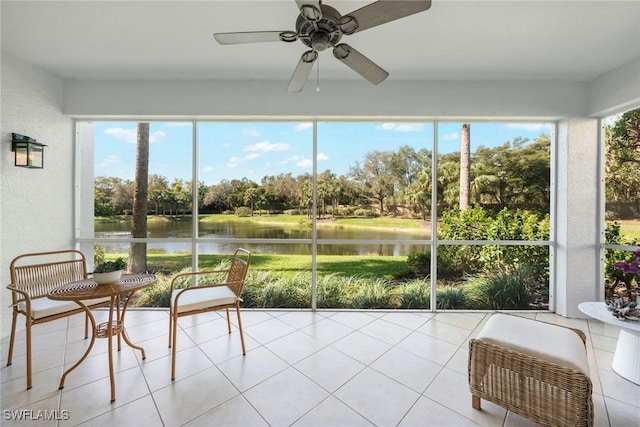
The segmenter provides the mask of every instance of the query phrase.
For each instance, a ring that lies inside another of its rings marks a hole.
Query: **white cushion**
[[[580,337],[573,331],[567,328],[517,316],[495,313],[491,317],[476,338],[493,344],[562,366],[571,368],[581,372],[589,378],[589,369],[586,349]]]
[[[227,286],[221,286],[217,287],[204,287],[200,288],[196,287],[190,288],[181,295],[179,299],[179,305],[177,311],[179,313],[202,309],[231,304],[235,304],[238,299],[235,293]],[[184,289],[175,289],[171,295],[171,307],[173,307],[176,296]]]
[[[80,305],[72,301],[62,301],[52,300],[45,297],[33,299],[31,302],[31,315],[33,319],[38,319],[74,310],[81,308]],[[85,305],[90,306],[104,302],[110,302],[110,297],[103,297],[105,298],[100,298],[82,301]],[[18,306],[21,310],[26,311],[26,305],[24,302],[20,302]]]

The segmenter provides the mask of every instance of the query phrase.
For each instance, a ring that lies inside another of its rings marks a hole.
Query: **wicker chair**
[[[485,399],[541,425],[557,427],[593,426],[593,412],[592,389],[585,346],[586,335],[580,330],[501,313],[494,313],[476,339],[471,339],[469,345],[468,375],[473,407],[479,410],[481,399]]]
[[[169,344],[172,349],[171,380],[175,380],[176,358],[176,347],[178,327],[178,318],[196,314],[224,309],[226,313],[228,330],[231,334],[231,324],[229,316],[229,308],[235,308],[238,320],[238,326],[242,348],[242,355],[246,354],[240,310],[241,297],[251,258],[251,252],[238,247],[233,256],[229,269],[223,270],[207,270],[179,274],[172,278],[170,292]],[[226,272],[226,279],[220,283],[209,284],[206,276],[219,275]]]
[[[47,294],[56,287],[68,283],[88,278],[86,259],[82,252],[75,250],[61,250],[57,251],[23,254],[13,259],[10,265],[11,284],[6,287],[12,291],[12,321],[9,347],[7,361],[7,366],[11,366],[15,340],[17,318],[19,314],[26,316],[26,371],[27,389],[32,388],[32,335],[31,330],[32,326],[80,313],[85,313],[85,338],[88,338],[88,317],[86,313],[79,305],[72,301],[55,301],[47,298]],[[86,301],[88,308],[103,307],[110,306],[110,297]]]

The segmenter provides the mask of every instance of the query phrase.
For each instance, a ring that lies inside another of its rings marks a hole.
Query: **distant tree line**
[[[427,149],[416,150],[405,145],[394,151],[373,151],[366,153],[363,159],[352,166],[346,175],[338,175],[328,170],[317,175],[317,203],[319,214],[330,213],[336,216],[345,206],[347,214],[357,207],[373,208],[381,214],[396,214],[399,207],[409,209],[411,213],[424,219],[429,217],[431,205],[432,151]],[[550,205],[550,137],[542,133],[532,142],[520,137],[493,148],[481,146],[472,153],[470,170],[471,204],[478,206],[488,206],[500,209],[507,206],[524,206],[544,209]],[[292,210],[310,215],[312,208],[312,175],[308,173],[295,176],[291,173],[264,176],[259,183],[246,179],[223,180],[213,185],[198,184],[198,204],[200,213],[218,213],[236,210],[241,207],[249,207],[252,212],[280,212]],[[170,182],[166,177],[153,174],[148,176],[148,213],[160,215],[184,215],[192,212],[192,182],[176,179]],[[133,181],[115,177],[100,176],[95,179],[95,216],[127,215],[132,210],[134,185]],[[460,152],[438,155],[438,204],[445,208],[458,205],[460,188]]]

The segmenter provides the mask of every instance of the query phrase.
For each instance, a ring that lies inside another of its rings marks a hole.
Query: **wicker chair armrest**
[[[189,277],[195,278],[195,277],[204,275],[209,274],[216,274],[228,272],[228,270],[204,270],[202,271],[190,272],[177,274],[177,275],[173,277],[170,283],[170,294],[175,288],[175,284],[178,280],[182,278]],[[185,286],[187,287],[181,288],[177,289],[187,289],[193,286],[189,285]],[[219,285],[224,285],[221,281]],[[197,287],[202,287],[201,285]]]
[[[12,291],[12,298],[13,302],[12,305],[16,305],[19,300],[25,300],[27,304],[31,305],[30,304],[31,296],[26,290],[22,288],[18,288],[15,284],[11,284],[5,287],[11,291]],[[22,298],[20,298],[15,294],[18,294],[22,296]]]
[[[190,286],[183,288],[178,288],[179,292],[176,296],[176,302],[180,296],[185,292],[190,291],[195,291],[204,289],[208,288],[225,287],[229,287],[232,289],[237,285],[238,285],[242,282],[226,282],[222,283],[219,283],[207,285]]]

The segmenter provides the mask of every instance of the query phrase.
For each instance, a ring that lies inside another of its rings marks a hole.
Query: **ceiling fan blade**
[[[223,45],[232,44],[252,43],[285,41],[289,42],[297,40],[297,33],[290,31],[256,31],[252,32],[241,32],[219,33],[214,33],[214,37],[218,43]]]
[[[318,56],[317,52],[313,50],[310,50],[303,53],[296,67],[288,85],[287,92],[299,92],[301,91]]]
[[[322,13],[320,5],[320,0],[296,0],[297,5],[299,10],[301,14],[306,20],[314,22],[318,22],[322,17]]]
[[[379,0],[347,14],[343,15],[339,22],[340,30],[345,34],[351,34],[361,31],[401,18],[420,12],[427,10],[431,7],[431,0]]]
[[[349,45],[343,43],[336,46],[333,51],[334,56],[373,84],[377,85],[388,77],[388,72],[387,72],[358,51]]]

